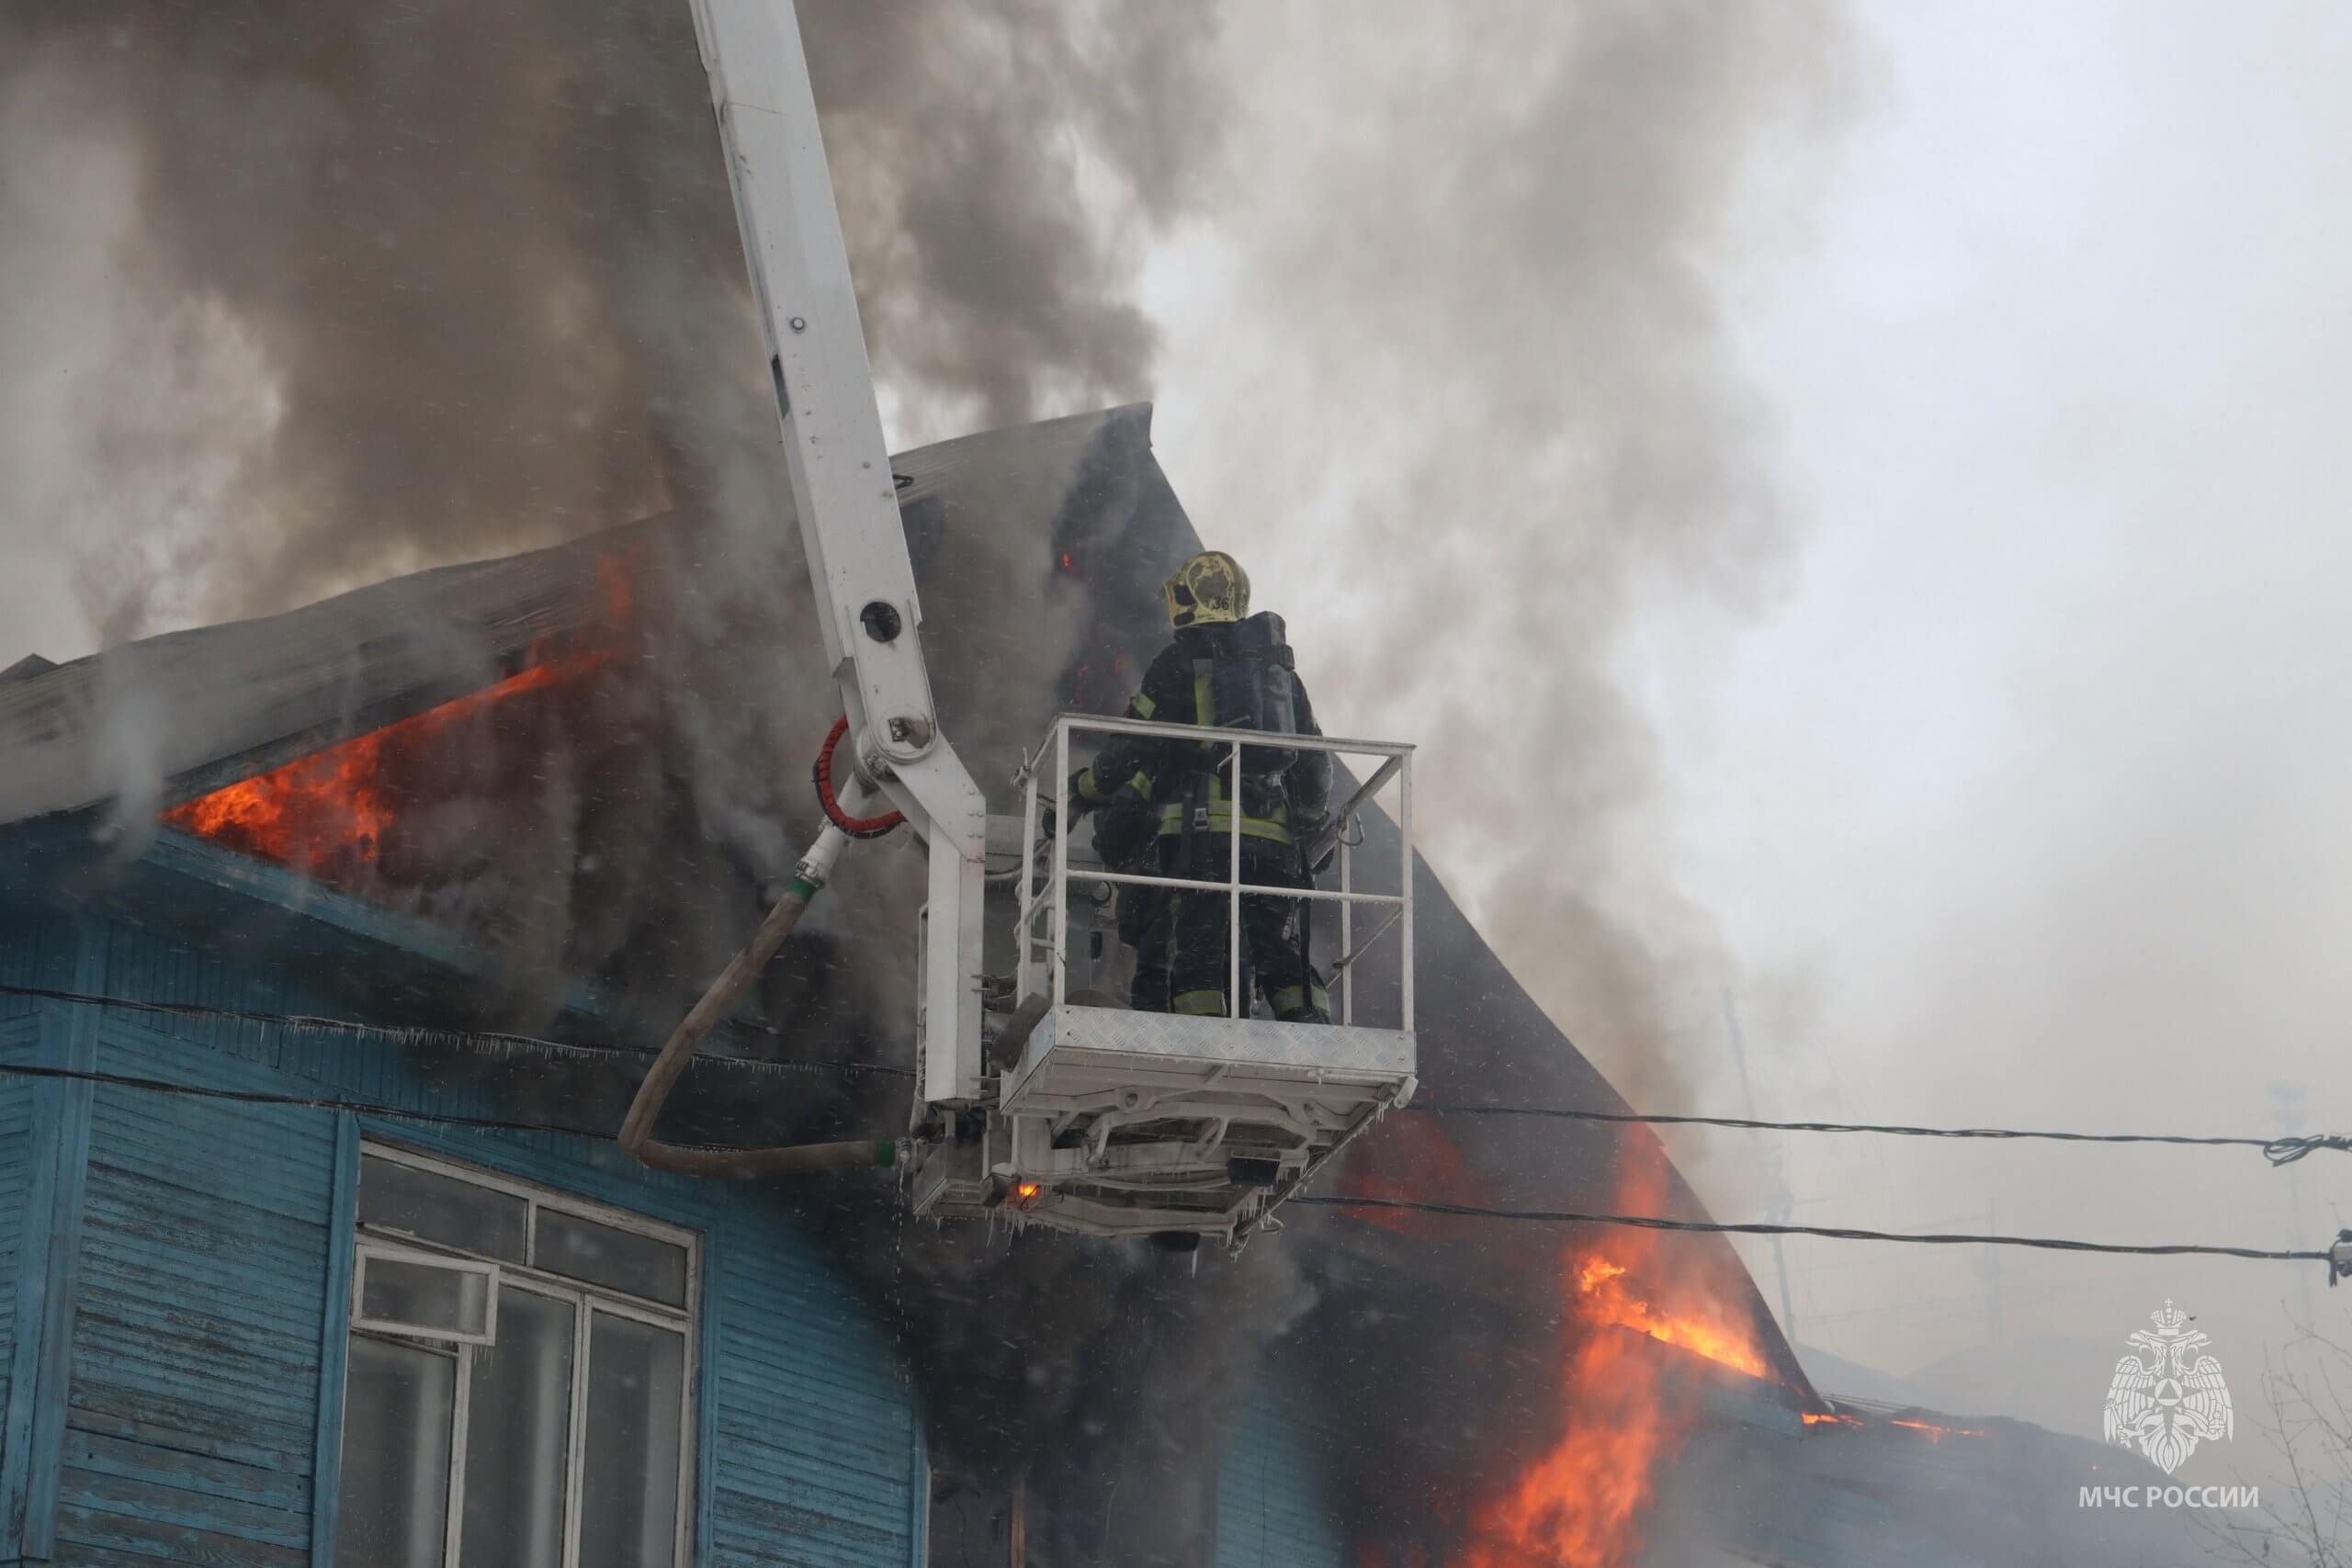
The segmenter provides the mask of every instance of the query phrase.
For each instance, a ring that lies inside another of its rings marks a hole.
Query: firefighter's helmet
[[[1163,585],[1171,627],[1182,628],[1190,626],[1238,622],[1249,614],[1250,584],[1247,574],[1235,558],[1221,551],[1204,551],[1188,559]]]

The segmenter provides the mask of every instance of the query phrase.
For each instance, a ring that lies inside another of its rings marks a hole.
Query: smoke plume
[[[1245,210],[1204,246],[1283,331],[1264,351],[1179,333],[1179,385],[1214,381],[1216,403],[1163,406],[1163,448],[1211,542],[1238,536],[1268,562],[1329,728],[1419,741],[1424,841],[1467,891],[1474,917],[1557,1022],[1645,1109],[1679,1108],[1688,1073],[1668,1042],[1731,968],[1709,920],[1664,878],[1660,779],[1627,645],[1639,617],[1662,601],[1738,616],[1768,604],[1788,581],[1803,523],[1777,464],[1770,414],[1742,374],[1726,320],[1724,276],[1740,246],[1781,237],[1759,195],[1792,206],[1816,150],[1843,121],[1852,45],[1842,9],[1827,3],[1751,8],[1634,3],[1486,7],[1476,19],[1405,5],[1353,10],[1342,29],[1318,6],[1255,7],[1230,39],[1239,94],[1266,121],[1237,130],[1254,153]]]
[[[0,14],[0,269],[19,281],[7,304],[6,406],[29,413],[0,493],[0,524],[12,538],[76,537],[89,618],[112,641],[180,623],[273,611],[403,570],[544,544],[715,492],[763,534],[776,520],[773,433],[722,162],[685,0],[581,7],[532,0],[344,12],[269,0],[207,6],[23,0]],[[1130,398],[1143,387],[1157,344],[1129,291],[1141,236],[1182,210],[1215,148],[1214,15],[1012,4],[978,7],[815,2],[800,6],[876,364],[906,423],[927,434]]]

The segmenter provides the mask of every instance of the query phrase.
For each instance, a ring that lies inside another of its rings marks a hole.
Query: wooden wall
[[[60,1564],[147,1568],[158,1562],[285,1568],[329,1561],[334,1432],[322,1436],[322,1393],[339,1376],[342,1300],[330,1288],[349,1221],[336,1173],[353,1142],[336,1111],[196,1098],[114,1084],[33,1084],[0,1079],[0,1268],[12,1322],[25,1280],[71,1288],[73,1310],[47,1355],[71,1372],[66,1401],[0,1400],[28,1418],[12,1473],[28,1502],[27,1543]],[[751,1190],[644,1173],[604,1142],[542,1134],[489,1134],[360,1116],[354,1129],[689,1226],[706,1238],[696,1562],[718,1568],[782,1562],[904,1568],[915,1551],[920,1460],[911,1392],[887,1333],[798,1235]],[[499,1114],[485,1090],[421,1084],[397,1047],[240,1023],[59,1004],[17,1008],[0,996],[0,1043],[62,1058],[77,1048],[98,1072],[202,1087],[366,1100],[444,1114]],[[94,924],[71,961],[82,989],[115,997],[292,1011],[328,1010],[295,976],[223,962],[121,923]],[[18,1210],[6,1187],[51,1157],[79,1169],[79,1190],[60,1193],[72,1278],[40,1272],[13,1240]],[[60,963],[28,926],[0,925],[0,978]],[[29,1093],[78,1100],[87,1134],[68,1117],[46,1132],[25,1125]]]

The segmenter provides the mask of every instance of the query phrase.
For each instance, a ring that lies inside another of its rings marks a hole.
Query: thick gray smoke
[[[704,494],[767,482],[776,465],[731,459],[773,439],[728,192],[685,0],[587,7],[532,0],[327,11],[278,0],[207,6],[23,0],[0,15],[0,271],[16,280],[5,310],[6,407],[26,415],[0,468],[0,537],[81,540],[89,613],[113,640],[174,623],[271,611],[401,570],[546,543]],[[1214,147],[1216,96],[1204,73],[1215,13],[817,2],[801,7],[878,369],[909,419],[929,435],[1135,396],[1146,380],[1155,336],[1128,295],[1135,245],[1180,209]]]
[[[1657,761],[1635,697],[1630,635],[1660,602],[1736,615],[1768,604],[1788,580],[1803,524],[1778,467],[1770,413],[1741,372],[1722,290],[1736,253],[1784,230],[1759,197],[1795,207],[1817,152],[1844,120],[1853,43],[1843,10],[1829,3],[1750,7],[1643,3],[1353,8],[1344,30],[1317,6],[1260,7],[1236,21],[1229,53],[1265,126],[1242,125],[1254,174],[1223,254],[1283,335],[1258,350],[1224,342],[1196,365],[1180,331],[1172,373],[1205,406],[1164,406],[1162,447],[1210,541],[1238,537],[1267,558],[1261,581],[1279,584],[1329,728],[1413,738],[1422,745],[1422,840],[1470,893],[1473,911],[1521,979],[1629,1098],[1648,1109],[1679,1108],[1688,1075],[1668,1043],[1730,970],[1709,921],[1665,882]]]

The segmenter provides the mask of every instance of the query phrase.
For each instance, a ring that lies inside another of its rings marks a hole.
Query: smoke
[[[526,548],[705,496],[765,536],[777,517],[773,437],[724,172],[685,0],[580,7],[533,0],[328,13],[279,0],[208,6],[24,0],[0,15],[2,268],[13,279],[0,395],[18,412],[0,519],[11,541],[77,537],[86,617],[112,641],[178,623],[268,612],[407,570]],[[816,2],[800,7],[877,367],[911,424],[1004,423],[1136,394],[1157,344],[1129,293],[1136,246],[1184,206],[1214,150],[1217,96],[1204,73],[1215,16],[1015,4],[951,7]]]
[[[1744,374],[1726,318],[1727,272],[1743,248],[1776,240],[1788,220],[1759,221],[1759,197],[1796,211],[1815,153],[1844,121],[1853,41],[1839,6],[1631,4],[1488,6],[1475,17],[1404,5],[1351,11],[1343,28],[1316,6],[1255,7],[1231,40],[1252,180],[1242,210],[1196,247],[1281,333],[1263,352],[1187,313],[1189,299],[1170,281],[1179,385],[1212,402],[1164,404],[1162,446],[1212,545],[1238,537],[1251,550],[1261,598],[1286,612],[1327,728],[1419,742],[1420,840],[1468,893],[1472,914],[1536,998],[1630,1099],[1648,1109],[1682,1108],[1690,1073],[1672,1042],[1733,967],[1706,914],[1671,891],[1659,757],[1639,705],[1635,625],[1662,602],[1737,618],[1769,605],[1788,583],[1804,522],[1780,468],[1770,412]]]
[[[926,439],[1011,424],[1046,413],[1129,400],[1144,391],[1159,337],[1133,294],[1144,239],[1190,209],[1213,186],[1225,93],[1212,69],[1221,15],[1214,7],[1012,1],[988,7],[900,3],[802,12],[878,375],[899,406],[901,426]]]

